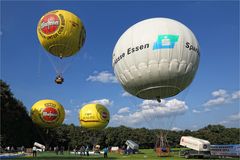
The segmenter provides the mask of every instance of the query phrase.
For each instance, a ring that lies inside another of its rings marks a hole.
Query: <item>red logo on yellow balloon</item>
[[[51,34],[55,32],[58,28],[60,24],[60,21],[57,15],[53,14],[48,14],[46,15],[42,18],[40,27],[42,32],[46,34]]]
[[[56,109],[52,107],[46,107],[42,112],[42,117],[44,121],[48,122],[52,122],[56,120],[58,116],[58,112],[57,109]]]
[[[108,113],[106,112],[102,112],[102,118],[105,119],[108,117]]]

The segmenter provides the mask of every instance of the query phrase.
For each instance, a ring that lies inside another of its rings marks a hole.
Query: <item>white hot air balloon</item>
[[[150,19],[144,20],[130,27],[119,39],[114,49],[112,63],[116,77],[126,91],[133,95],[143,99],[156,99],[158,100],[176,95],[189,86],[193,79],[198,68],[200,56],[199,45],[196,38],[190,29],[178,21],[166,18],[154,18]]]

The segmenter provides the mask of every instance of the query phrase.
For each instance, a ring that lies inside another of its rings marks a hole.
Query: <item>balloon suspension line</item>
[[[74,58],[71,58],[69,62],[65,64],[67,65],[63,68],[62,73],[62,74],[69,69],[72,64],[73,64],[74,60]]]
[[[54,69],[57,74],[60,74],[61,73],[57,68],[56,64],[55,64],[50,56],[50,54],[49,56],[47,52],[47,56]]]
[[[74,59],[75,58],[70,57],[70,60],[67,64],[66,62],[66,66],[65,64],[62,70],[61,69],[62,73],[61,71],[62,75],[71,65]],[[69,39],[66,44],[64,48],[64,51],[68,51],[69,53],[69,47],[66,47],[71,45],[71,40]],[[61,53],[59,57],[60,57],[61,61],[62,60],[64,53]],[[74,31],[70,30],[70,34],[72,34],[72,32]]]
[[[38,62],[38,72],[37,76],[40,77],[41,69],[41,65],[42,53],[41,54],[38,48],[38,55],[39,53]]]
[[[140,108],[141,113],[143,118],[145,122],[145,124],[146,122],[149,127],[150,125],[150,128],[153,128],[153,126],[149,119],[147,119],[147,118],[143,112],[142,113],[143,109],[141,108],[134,102],[133,101],[131,98],[132,97],[128,97],[129,100],[131,104],[135,107]]]
[[[170,127],[171,128],[176,118],[176,116],[173,116],[168,129],[167,130],[165,136],[166,134],[166,138],[167,136],[170,131]]]

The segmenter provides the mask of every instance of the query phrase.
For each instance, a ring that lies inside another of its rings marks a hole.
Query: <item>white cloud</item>
[[[201,113],[202,111],[194,109],[191,111],[194,113]]]
[[[72,99],[71,98],[69,103],[71,104],[74,104],[74,100]]]
[[[63,122],[63,123],[67,123],[68,121],[68,119],[66,117]]]
[[[212,110],[208,108],[204,108],[204,112],[208,112]]]
[[[171,127],[171,131],[181,131],[182,129],[177,127],[173,127],[172,129]]]
[[[193,109],[192,112],[196,114],[198,114],[211,111],[210,109],[206,107],[207,108],[205,108],[202,110]]]
[[[129,113],[130,112],[129,109],[131,108],[127,107],[126,107],[119,109],[118,114]]]
[[[95,82],[110,83],[117,83],[117,79],[116,78],[113,74],[108,72],[108,71],[97,72],[95,71],[92,76],[91,74],[86,80],[89,81]]]
[[[87,53],[89,52],[83,52],[85,53],[81,53],[83,54],[83,58],[86,60],[92,60],[92,58],[91,54]]]
[[[226,98],[222,97],[217,97],[219,98],[209,100],[203,105],[206,106],[214,106],[223,104],[227,103],[228,100]]]
[[[194,124],[195,125],[192,125],[193,130],[194,129],[198,128],[198,125]]]
[[[94,100],[88,103],[96,103],[101,104],[107,107],[112,105],[113,103],[114,102],[108,99],[101,99],[97,100]]]
[[[67,123],[69,119],[68,119],[71,115],[72,111],[67,109],[63,109],[65,110],[65,116],[64,123]]]
[[[232,121],[240,121],[240,112],[234,115],[229,116],[229,120]]]
[[[230,94],[225,90],[221,89],[218,90],[213,92],[212,93],[213,98],[207,101],[207,102],[203,104],[204,107],[208,107],[213,106],[221,105],[233,102],[235,100],[236,100],[240,99],[240,91],[232,92],[234,93]]]
[[[219,124],[224,125],[230,122],[225,120],[224,120],[220,122],[219,123]]]
[[[123,92],[125,93],[122,93],[123,98],[124,97],[128,97],[133,96],[127,92]]]
[[[240,90],[238,91],[237,91],[233,93],[232,94],[232,99],[240,99]]]
[[[222,89],[219,89],[219,90],[212,92],[212,96],[215,97],[223,97],[227,96],[227,91]]]
[[[65,112],[66,116],[70,115],[71,114],[71,110],[65,109]]]
[[[237,123],[238,127],[240,126],[240,112],[229,116],[224,120],[220,122],[219,123],[223,125],[229,125],[235,123]]]
[[[79,104],[79,101],[74,99],[70,99],[69,101],[70,105],[75,105]]]
[[[161,103],[151,100],[144,100],[139,106],[140,109],[138,111],[125,115],[117,114],[113,115],[112,121],[116,123],[118,123],[125,124],[130,126],[134,126],[143,122],[157,120],[161,121],[160,120],[165,118],[174,117],[178,115],[182,115],[183,114],[188,110],[188,106],[186,105],[184,101],[182,101],[175,99],[173,99],[168,101],[164,100],[163,99]]]

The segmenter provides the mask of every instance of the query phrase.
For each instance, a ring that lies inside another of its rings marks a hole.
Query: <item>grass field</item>
[[[115,153],[110,153],[108,154],[108,158],[103,158],[103,155],[87,156],[74,155],[67,153],[69,152],[64,152],[64,155],[57,155],[53,152],[49,152],[39,153],[38,154],[36,158],[34,158],[31,156],[15,158],[16,159],[21,160],[19,159],[28,160],[32,159],[41,160],[62,160],[60,159],[67,160],[77,159],[80,160],[101,160],[106,159],[115,160],[121,159],[130,160],[134,159],[139,160],[187,160],[184,158],[178,157],[178,152],[174,153],[173,153],[171,157],[157,157],[155,152],[151,149],[144,149],[139,151],[141,151],[141,153],[137,154],[127,155],[123,155]],[[228,160],[240,160],[238,159],[234,159],[232,158]],[[193,159],[188,159],[191,160]]]

